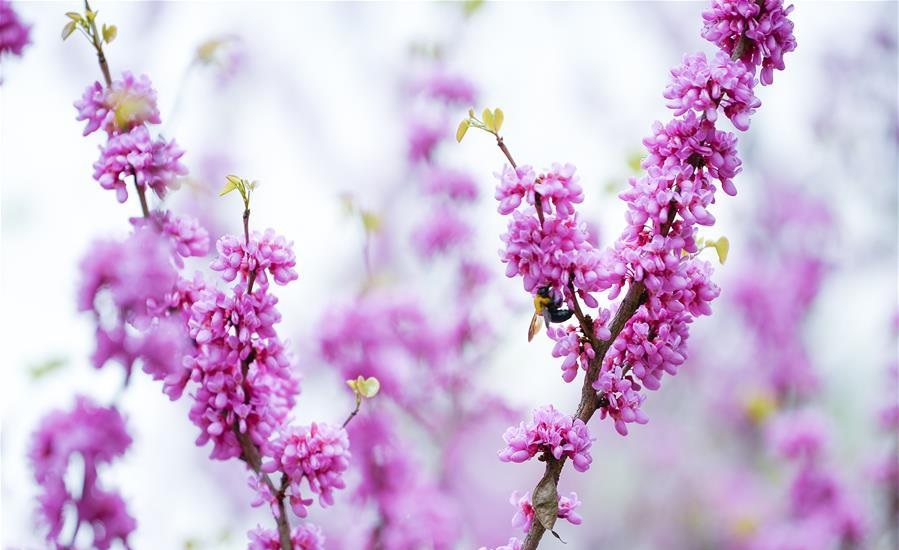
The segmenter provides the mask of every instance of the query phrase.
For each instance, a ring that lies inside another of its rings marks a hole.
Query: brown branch
[[[146,187],[138,184],[136,172],[132,166],[132,174],[134,178],[134,185],[140,202],[142,213],[144,218],[150,218],[150,213],[146,196]]]
[[[112,81],[110,70],[102,46],[102,42],[94,20],[90,19],[92,44],[96,51],[99,65],[104,77],[107,88],[111,87]],[[84,3],[86,11],[92,11],[87,0]]]

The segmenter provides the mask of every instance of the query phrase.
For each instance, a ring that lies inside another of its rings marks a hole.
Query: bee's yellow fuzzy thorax
[[[551,298],[544,296],[538,295],[534,295],[534,307],[537,314],[542,314],[544,309],[550,304]]]

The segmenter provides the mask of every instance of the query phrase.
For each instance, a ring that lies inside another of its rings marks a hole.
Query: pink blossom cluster
[[[509,427],[503,437],[507,446],[499,451],[499,459],[505,462],[524,462],[539,454],[546,454],[559,460],[563,457],[571,459],[575,469],[582,472],[588,470],[592,460],[589,450],[593,442],[583,421],[564,414],[557,410],[551,404],[535,410],[531,421],[527,423],[523,422],[517,427]]]
[[[470,81],[462,76],[451,72],[443,68],[436,68],[424,77],[416,86],[419,92],[430,99],[449,104],[466,105],[473,105],[476,95],[476,90]]]
[[[164,211],[156,210],[151,213],[150,219],[159,231],[163,235],[170,241],[176,254],[173,258],[180,269],[184,266],[181,258],[198,257],[204,256],[209,252],[210,240],[207,230],[195,218],[185,218],[176,216],[170,211]],[[131,222],[136,225],[142,225],[149,221],[145,218],[132,218]]]
[[[264,446],[272,434],[285,422],[299,392],[299,381],[294,374],[292,361],[272,326],[282,318],[276,308],[277,298],[261,290],[247,294],[244,283],[238,283],[232,295],[215,288],[206,288],[192,307],[187,329],[197,345],[195,352],[184,359],[184,365],[190,372],[190,381],[196,385],[189,417],[201,430],[196,444],[213,443],[212,458],[224,460],[241,456],[242,450],[236,433],[247,433],[256,445]]]
[[[21,56],[24,49],[30,42],[30,32],[31,26],[23,23],[12,7],[8,0],[0,0],[0,57],[11,54],[12,55]]]
[[[789,486],[788,504],[782,517],[760,532],[751,545],[752,550],[774,550],[785,548],[787,544],[802,541],[802,546],[795,546],[803,549],[858,546],[864,539],[866,530],[863,509],[846,487],[829,468],[825,451],[827,427],[821,417],[807,411],[786,413],[775,420],[769,431],[769,439],[779,454],[794,464],[795,473]]]
[[[325,538],[318,527],[312,524],[304,523],[296,526],[291,532],[291,540],[294,550],[324,550],[325,546],[324,544]],[[248,550],[281,550],[280,540],[277,532],[271,529],[266,529],[258,526],[248,533],[249,541]]]
[[[498,546],[493,548],[482,547],[478,550],[521,550],[523,543],[524,542],[516,537],[511,537],[506,544]]]
[[[209,266],[212,270],[221,272],[222,279],[232,283],[240,274],[240,281],[248,282],[250,272],[254,273],[257,285],[268,286],[268,275],[271,275],[276,283],[284,285],[299,278],[294,268],[296,262],[294,253],[292,249],[293,243],[288,241],[282,235],[277,235],[273,229],[268,229],[263,233],[253,232],[248,241],[233,235],[222,236],[216,244],[218,256]]]
[[[307,515],[306,507],[308,500],[303,500],[300,485],[304,479],[312,492],[319,495],[319,502],[323,507],[333,505],[333,490],[344,488],[343,473],[347,470],[350,457],[348,436],[343,428],[313,422],[311,426],[289,426],[269,443],[265,454],[275,460],[263,465],[262,470],[267,473],[282,472],[286,475],[289,483],[286,492],[295,513],[301,518]]]
[[[522,495],[516,490],[510,497],[510,503],[517,509],[512,521],[513,526],[521,528],[523,532],[528,533],[535,515],[530,493]],[[574,525],[580,525],[584,519],[575,511],[582,504],[575,492],[571,492],[569,496],[559,496],[558,501],[558,511],[557,515],[558,519],[564,519]]]
[[[116,408],[98,406],[88,398],[79,396],[71,411],[56,410],[46,416],[33,436],[29,456],[36,480],[40,488],[38,513],[41,523],[48,528],[46,539],[54,548],[65,543],[59,539],[71,507],[75,509],[78,527],[90,528],[92,533],[92,548],[107,550],[118,541],[127,547],[127,539],[137,526],[134,519],[127,511],[124,500],[118,493],[103,489],[99,482],[98,467],[108,464],[125,453],[132,441],[126,429],[124,420]],[[73,474],[69,471],[73,455],[80,456],[84,471]],[[66,480],[74,477],[84,479],[80,487],[68,487]]]
[[[121,80],[114,81],[106,88],[97,81],[86,89],[81,99],[73,104],[78,111],[77,120],[87,121],[83,134],[87,135],[102,128],[108,136],[106,144],[100,147],[101,154],[94,166],[94,178],[104,189],[115,190],[118,202],[125,202],[128,196],[127,187],[129,178],[133,178],[134,185],[141,189],[150,188],[161,198],[171,189],[178,186],[178,178],[188,172],[180,160],[184,153],[175,142],[151,136],[147,124],[159,124],[161,120],[157,106],[156,93],[146,75],[136,77],[129,72],[124,72]]]
[[[704,26],[702,36],[719,47],[731,57],[735,52],[739,52],[738,60],[742,62],[754,73],[760,67],[760,80],[763,85],[773,84],[773,69],[782,70],[786,67],[782,56],[796,49],[796,41],[793,35],[793,23],[787,16],[794,10],[792,5],[784,7],[783,0],[713,0],[711,8],[703,13]]]

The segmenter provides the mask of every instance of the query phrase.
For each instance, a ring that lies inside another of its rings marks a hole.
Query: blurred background
[[[294,241],[300,281],[276,290],[283,319],[278,332],[291,343],[304,384],[295,417],[339,423],[354,404],[343,382],[357,366],[339,350],[374,334],[373,367],[404,391],[386,392],[352,428],[352,451],[364,461],[366,436],[386,427],[413,480],[402,502],[360,498],[354,491],[355,472],[333,508],[311,510],[333,548],[367,548],[386,516],[396,519],[383,549],[494,547],[516,534],[508,495],[534,487],[543,465],[499,463],[503,430],[548,402],[565,411],[575,409],[581,384],[564,384],[549,338],[525,339],[532,307],[518,280],[506,279],[496,253],[506,220],[497,213],[492,190],[504,160],[487,134],[471,132],[460,145],[452,137],[469,107],[502,107],[505,139],[517,161],[542,170],[554,162],[576,163],[586,197],[581,212],[606,245],[621,231],[624,205],[617,197],[636,168],[651,122],[669,118],[661,93],[682,54],[714,49],[699,36],[704,2],[486,3],[99,2],[93,6],[119,33],[106,52],[114,77],[126,70],[149,75],[158,93],[162,133],[182,146],[191,176],[170,199],[172,209],[199,217],[214,237],[241,231],[240,201],[216,196],[228,173],[263,182],[252,203],[254,228],[271,227]],[[890,548],[889,525],[896,520],[896,426],[877,420],[899,400],[895,370],[897,358],[897,2],[797,2],[793,18],[798,45],[772,86],[756,89],[763,104],[738,144],[744,167],[735,198],[722,196],[713,211],[719,222],[707,237],[728,236],[731,256],[714,277],[723,290],[712,315],[693,324],[689,361],[646,401],[650,422],[621,438],[608,422],[592,421],[594,466],[586,473],[564,472],[561,492],[578,491],[583,525],[557,524],[569,548],[748,548],[775,532],[817,548],[837,548],[845,539],[811,539],[822,528],[790,514],[795,467],[769,444],[778,425],[813,417],[828,442],[821,465],[839,494],[839,513],[858,548]],[[197,448],[186,401],[171,402],[139,371],[124,390],[121,368],[92,368],[93,320],[75,309],[80,262],[94,238],[127,236],[137,203],[119,204],[90,178],[100,137],[82,137],[72,104],[100,74],[91,48],[78,36],[60,41],[65,12],[81,7],[73,2],[18,2],[14,6],[33,31],[22,58],[3,58],[0,91],[0,178],[2,202],[2,541],[3,548],[42,548],[42,532],[34,519],[36,487],[26,456],[31,434],[47,411],[70,407],[76,392],[121,407],[135,441],[127,456],[102,473],[125,496],[138,524],[132,548],[242,548],[249,528],[272,521],[267,510],[248,507],[252,496],[240,464],[209,461],[207,448]],[[436,196],[437,173],[471,178],[472,200]],[[411,346],[403,331],[417,333],[420,342]],[[562,548],[548,536],[541,547]],[[397,328],[397,315],[415,328]],[[208,258],[189,267],[206,270]]]

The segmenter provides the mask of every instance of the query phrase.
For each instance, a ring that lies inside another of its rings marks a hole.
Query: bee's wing
[[[540,331],[542,324],[542,316],[535,312],[532,318],[529,326],[528,337],[528,342],[532,341],[533,337]]]

